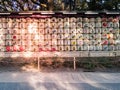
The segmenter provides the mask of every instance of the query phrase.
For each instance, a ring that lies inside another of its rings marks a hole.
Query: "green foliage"
[[[119,69],[120,67],[120,57],[97,57],[99,58],[95,57],[87,57],[89,58],[85,57],[87,58],[76,58],[76,68],[77,70],[82,69],[84,71],[104,71],[108,69],[110,70],[113,69],[113,70],[117,68]],[[47,68],[48,70],[51,69],[49,70],[54,69],[54,70],[57,69],[61,69],[59,68],[65,69],[70,68],[68,69],[73,70],[73,58],[66,58],[54,57],[52,58],[40,58],[40,67],[41,69],[44,68],[42,69]],[[37,59],[31,58],[27,59],[25,58],[2,58],[0,61],[0,67],[15,67],[16,69],[16,65],[17,66],[21,67],[27,65],[31,65],[37,68],[38,63]]]
[[[57,11],[66,10],[64,11],[75,10],[79,11],[84,10],[105,10],[103,9],[110,10],[115,10],[119,11],[120,9],[120,1],[118,0],[88,0],[90,1],[84,0],[0,0],[0,11],[15,11],[19,12],[20,11],[45,11],[43,10]],[[67,1],[69,2],[66,2]]]
[[[90,70],[96,69],[95,68],[95,64],[91,62],[87,62],[89,63],[84,63],[83,68]]]

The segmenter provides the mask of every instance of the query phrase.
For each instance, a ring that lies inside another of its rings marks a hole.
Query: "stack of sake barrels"
[[[120,40],[119,29],[120,31],[119,22],[119,18],[117,17],[101,17],[91,18],[73,17],[69,17],[71,18],[65,17],[67,18],[59,19],[58,18],[58,23],[60,23],[61,28],[59,29],[58,27],[58,34],[59,38],[58,39],[58,43],[59,47],[58,50],[67,51],[100,51],[108,51],[119,50],[120,48],[119,43],[120,45]]]
[[[37,18],[29,17],[25,18],[23,17],[19,18],[3,17],[0,18],[0,51],[3,52],[25,52],[29,51],[32,52],[51,51],[107,51],[120,50],[120,28],[119,21],[120,21],[118,17],[89,17],[91,18],[84,17],[80,17],[78,16],[74,17],[70,17],[64,16],[66,17],[55,17]]]

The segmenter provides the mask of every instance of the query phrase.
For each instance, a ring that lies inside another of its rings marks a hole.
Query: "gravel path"
[[[14,72],[1,72],[0,75],[0,90],[120,90],[120,73],[106,73],[88,72],[48,72],[50,73],[44,72],[18,72],[12,71]]]

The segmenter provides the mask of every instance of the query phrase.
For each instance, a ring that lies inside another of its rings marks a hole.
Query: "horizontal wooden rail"
[[[65,52],[0,52],[0,57],[109,57],[120,56],[120,51],[69,51]]]

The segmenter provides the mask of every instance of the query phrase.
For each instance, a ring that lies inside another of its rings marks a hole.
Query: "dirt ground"
[[[112,73],[117,72],[115,73],[120,72],[120,68],[115,67],[113,68],[100,68],[98,67],[93,70],[90,70],[82,68],[77,68],[74,70],[73,68],[65,67],[54,68],[49,66],[47,67],[40,67],[39,71],[38,68],[39,67],[29,64],[31,65],[18,66],[20,65],[14,66],[0,66],[0,72],[40,72],[38,71],[43,72],[67,72],[65,71],[70,72],[111,72]]]

